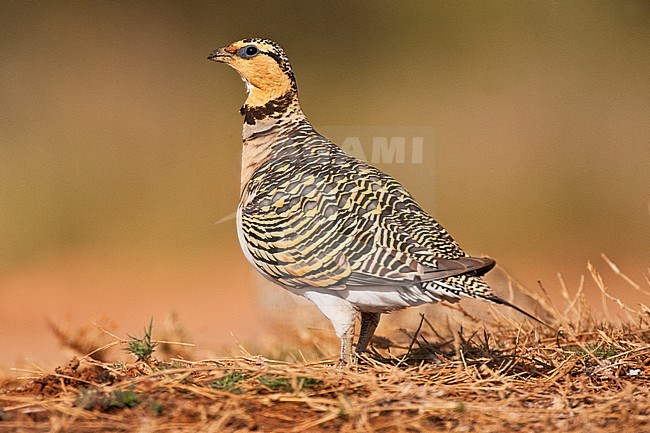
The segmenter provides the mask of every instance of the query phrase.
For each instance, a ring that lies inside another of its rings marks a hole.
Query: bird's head
[[[250,107],[259,107],[284,96],[291,92],[296,93],[296,81],[289,62],[284,52],[280,46],[271,40],[258,38],[242,39],[227,46],[214,50],[207,59],[228,64],[238,72],[246,84],[248,92],[248,97],[245,104]]]

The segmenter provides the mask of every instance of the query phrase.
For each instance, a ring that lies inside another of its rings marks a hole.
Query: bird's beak
[[[209,56],[207,58],[208,60],[212,60],[218,62],[229,63],[230,59],[232,58],[232,54],[225,49],[228,47],[223,47],[215,50],[211,52]]]

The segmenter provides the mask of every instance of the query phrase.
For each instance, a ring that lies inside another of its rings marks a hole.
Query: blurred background
[[[277,40],[289,54],[297,77],[303,109],[317,129],[386,126],[429,128],[436,136],[424,144],[422,163],[379,164],[402,182],[426,209],[432,211],[468,252],[492,256],[519,283],[535,291],[540,280],[551,294],[559,292],[558,273],[562,273],[569,289],[575,292],[589,260],[603,271],[612,292],[636,309],[642,294],[618,283],[601,257],[603,252],[635,281],[646,286],[650,249],[650,2],[642,0],[622,2],[589,1],[563,2],[258,2],[236,1],[200,2],[41,2],[3,1],[0,8],[0,367],[29,364],[49,365],[66,359],[47,324],[72,328],[98,322],[122,335],[139,333],[153,316],[155,329],[167,320],[177,321],[206,355],[218,355],[237,341],[255,343],[268,331],[262,310],[275,304],[260,299],[259,280],[240,252],[233,219],[215,223],[235,211],[238,198],[242,116],[237,112],[245,98],[244,86],[234,71],[205,59],[212,50],[244,37],[261,36]],[[584,290],[600,307],[600,296],[589,279]]]

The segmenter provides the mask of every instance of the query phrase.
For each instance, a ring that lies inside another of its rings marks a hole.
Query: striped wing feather
[[[262,270],[281,284],[292,287],[324,287],[339,288],[346,285],[399,285],[437,280],[461,274],[482,275],[494,266],[494,260],[469,257],[434,219],[424,212],[405,189],[391,177],[343,152],[323,139],[311,143],[309,147],[291,148],[291,153],[271,160],[256,173],[245,191],[248,198],[242,213],[242,227],[250,252]],[[275,170],[273,165],[282,165],[285,170]],[[292,158],[295,162],[287,165],[286,158]]]

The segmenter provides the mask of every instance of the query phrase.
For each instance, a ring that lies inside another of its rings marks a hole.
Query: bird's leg
[[[348,329],[340,337],[341,341],[341,345],[340,358],[339,362],[341,366],[349,365],[352,361],[352,350],[355,325],[354,320],[350,325]]]
[[[331,322],[337,335],[341,341],[340,365],[344,366],[351,363],[352,358],[352,342],[354,334],[356,318],[359,312],[350,303],[339,296],[336,292],[312,290],[304,293],[305,297],[314,303]]]
[[[356,355],[359,355],[365,351],[380,321],[381,313],[375,313],[361,312],[361,324],[359,338],[356,347]]]

